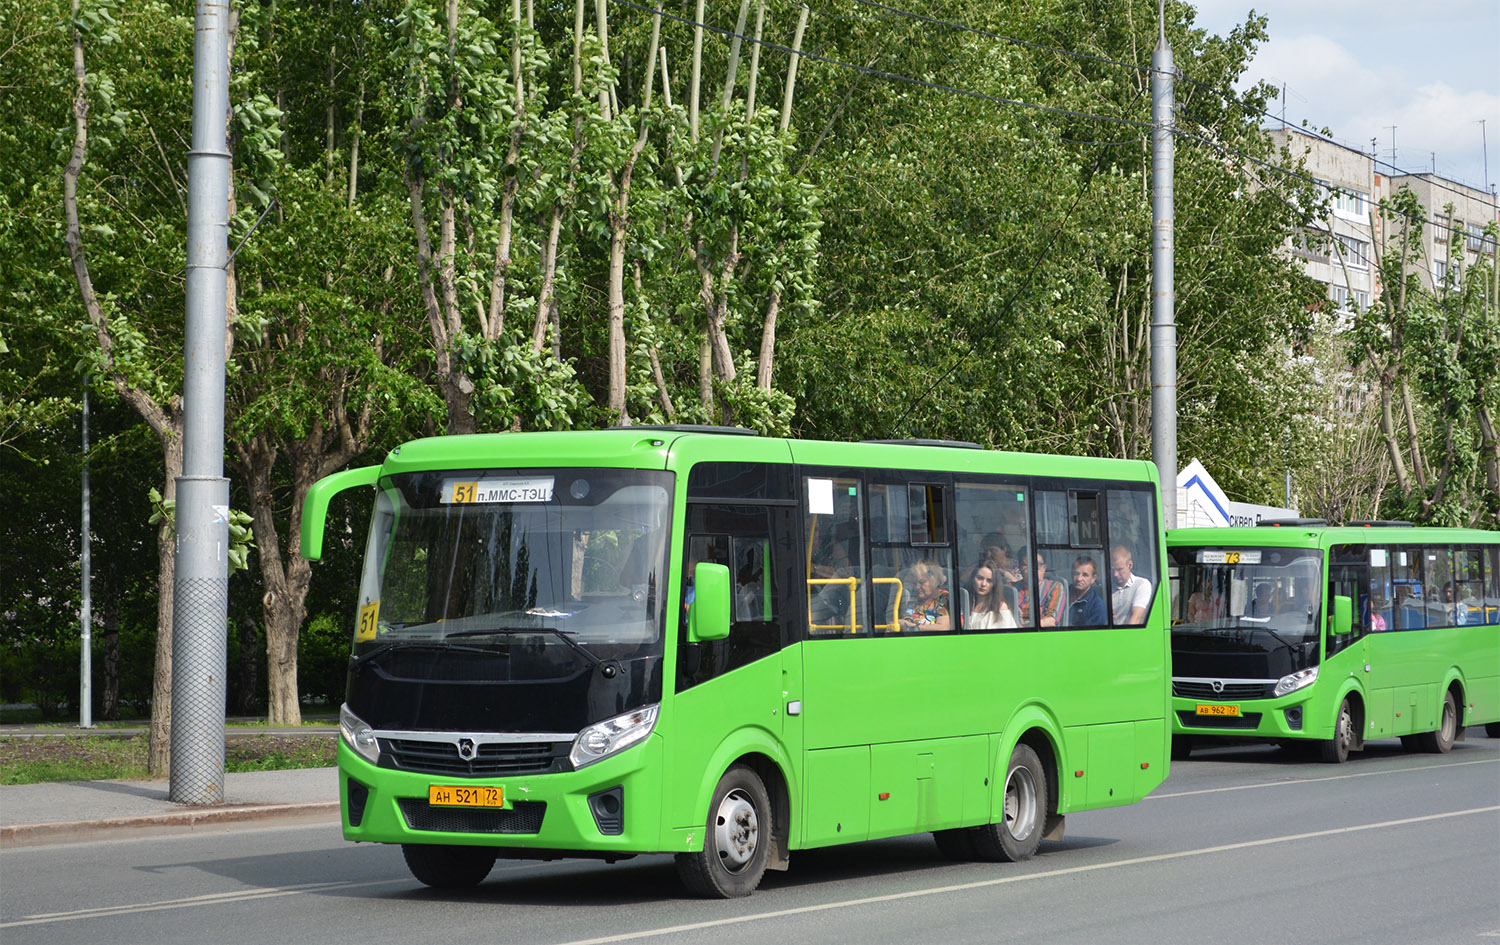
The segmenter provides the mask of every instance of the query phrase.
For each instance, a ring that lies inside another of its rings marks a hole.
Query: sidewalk
[[[225,774],[224,803],[211,806],[187,806],[170,801],[168,779],[49,783],[0,786],[0,850],[27,846],[161,834],[240,823],[272,823],[279,825],[302,823],[338,823],[339,813],[337,769],[329,767]]]

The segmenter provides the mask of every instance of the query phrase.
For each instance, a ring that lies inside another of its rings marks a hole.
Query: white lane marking
[[[1284,780],[1171,793],[1149,795],[1143,800],[1157,800],[1236,791],[1292,785],[1297,785],[1403,773],[1481,764],[1500,764],[1500,758],[1458,762],[1432,764],[1400,769],[1391,769],[1326,776],[1327,777],[1291,778]]]
[[[719,927],[749,921],[764,920],[988,887],[1030,880],[1057,877],[1224,852],[1500,811],[1500,805],[1254,840],[1040,872],[773,911],[567,942],[559,945],[599,945]],[[61,913],[37,914],[10,921],[0,921],[0,929],[94,918],[249,901],[333,890],[410,883],[409,878],[365,882],[345,881],[237,891],[147,903],[93,908]],[[523,868],[519,865],[506,870]]]
[[[354,889],[396,884],[410,884],[415,882],[409,878],[390,880],[366,881],[345,881],[301,884],[292,886],[251,889],[152,902],[80,909],[66,912],[36,914],[9,921],[0,921],[0,929],[76,920],[240,902],[333,890]],[[495,872],[505,872],[535,868],[535,864],[517,864],[497,867]]]
[[[743,924],[752,921],[780,918],[996,886],[1023,881],[1071,875],[1270,845],[1500,811],[1500,805],[1492,806],[1263,839],[1129,859],[965,883],[772,911],[566,942],[559,945],[600,945]]]

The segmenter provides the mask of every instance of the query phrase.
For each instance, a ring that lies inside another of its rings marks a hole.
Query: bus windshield
[[[1315,652],[1321,624],[1322,558],[1316,550],[1277,548],[1225,548],[1188,546],[1169,548],[1173,583],[1172,616],[1174,638],[1213,636],[1230,645],[1239,640],[1248,651],[1309,646]]]
[[[354,647],[355,660],[400,646],[470,650],[549,649],[554,673],[573,672],[600,661],[660,655],[672,476],[660,471],[612,469],[529,469],[506,471],[442,471],[394,475],[382,481],[370,531]]]

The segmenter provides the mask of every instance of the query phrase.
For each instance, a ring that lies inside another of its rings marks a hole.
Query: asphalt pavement
[[[205,805],[183,804],[172,801],[170,779],[61,782],[21,785],[0,785],[0,849],[221,828],[225,826],[338,822],[339,814],[339,787],[336,767],[225,773],[222,803]],[[235,734],[259,734],[267,729],[236,729]],[[0,734],[17,735],[16,727],[3,726]],[[45,737],[49,732],[32,728],[33,737]],[[303,729],[295,734],[327,734]]]

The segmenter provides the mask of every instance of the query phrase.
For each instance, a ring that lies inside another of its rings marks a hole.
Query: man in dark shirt
[[[1106,606],[1097,586],[1097,567],[1094,561],[1086,556],[1080,556],[1075,559],[1072,572],[1072,584],[1068,609],[1068,625],[1076,627],[1106,627],[1108,620]]]

